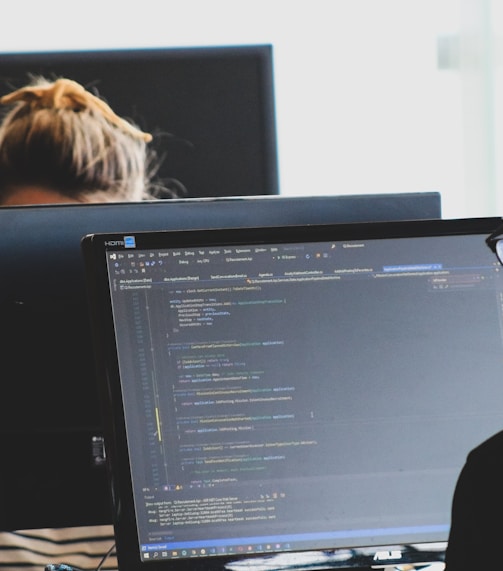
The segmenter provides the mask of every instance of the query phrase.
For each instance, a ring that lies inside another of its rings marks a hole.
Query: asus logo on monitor
[[[383,551],[379,551],[375,553],[374,557],[374,561],[382,561],[399,560],[402,558],[402,554],[400,550],[395,550],[389,551],[385,550]]]

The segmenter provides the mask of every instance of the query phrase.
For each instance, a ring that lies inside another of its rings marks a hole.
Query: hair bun
[[[28,104],[33,107],[61,109],[70,109],[76,111],[88,109],[102,114],[107,121],[134,137],[149,143],[152,139],[152,135],[142,131],[117,115],[106,102],[88,91],[81,85],[75,81],[63,77],[51,83],[40,83],[26,86],[1,97],[0,104],[7,105],[20,102]]]

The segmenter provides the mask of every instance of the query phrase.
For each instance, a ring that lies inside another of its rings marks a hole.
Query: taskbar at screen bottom
[[[395,542],[398,536],[404,537],[404,528],[397,529],[375,530],[373,545],[363,547],[366,543],[360,542],[354,547],[327,549],[334,534],[310,534],[318,537],[294,536],[252,537],[173,543],[150,543],[141,546],[141,558],[144,562],[162,559],[185,559],[221,556],[227,558],[236,558],[234,571],[242,569],[242,561],[246,561],[246,568],[253,570],[252,560],[260,569],[259,561],[267,559],[267,567],[273,564],[275,568],[319,568],[344,568],[366,565],[388,565],[422,563],[428,563],[432,561],[443,561],[447,543],[443,540],[431,541],[432,536],[446,536],[448,529],[445,525],[437,525],[405,530],[409,533],[413,530],[417,539],[413,542],[401,542],[389,544],[388,540],[392,537]],[[375,536],[383,536],[382,545],[375,545]],[[368,537],[368,529],[364,535]]]
[[[399,546],[382,546],[370,549],[338,549],[331,551],[317,551],[276,553],[249,558],[253,553],[243,550],[241,558],[238,552],[234,552],[236,558],[225,564],[224,568],[229,571],[242,571],[287,570],[304,571],[338,569],[393,569],[404,566],[412,571],[416,565],[423,571],[440,571],[444,569],[446,543],[437,544]],[[175,553],[164,551],[143,553],[142,562],[156,561],[164,559],[177,559],[182,556],[177,555],[175,549]],[[200,550],[198,557],[209,557],[217,555],[232,555],[234,553],[210,552]]]
[[[326,531],[286,534],[278,534],[263,536],[247,536],[177,541],[172,540],[144,543],[140,546],[142,553],[150,553],[162,551],[176,551],[178,558],[183,551],[185,557],[196,557],[200,555],[217,554],[236,554],[244,551],[257,552],[271,552],[324,550],[331,546],[345,546],[359,548],[366,546],[386,545],[395,544],[404,545],[442,542],[448,535],[449,527],[446,523],[393,527],[349,529],[334,531]]]

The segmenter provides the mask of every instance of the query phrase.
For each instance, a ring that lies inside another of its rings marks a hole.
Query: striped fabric
[[[11,532],[0,532],[0,571],[43,571],[46,564],[53,563],[66,563],[85,570],[95,570],[100,564],[102,559],[114,544],[113,527],[108,525],[71,528],[27,530]],[[114,571],[118,568],[115,555],[111,554],[100,569],[110,571]]]

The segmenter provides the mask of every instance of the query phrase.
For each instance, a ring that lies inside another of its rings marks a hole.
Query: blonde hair
[[[43,78],[38,78],[32,83],[0,98],[0,104],[14,106],[5,116],[0,126],[0,201],[20,187],[28,185],[36,185],[51,189],[72,200],[83,202],[138,200],[150,197],[150,177],[155,159],[154,153],[147,150],[147,144],[153,137],[117,115],[103,100],[89,92],[77,82],[63,78],[50,82]]]

